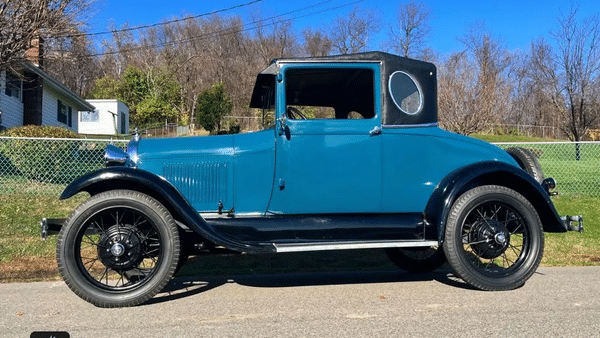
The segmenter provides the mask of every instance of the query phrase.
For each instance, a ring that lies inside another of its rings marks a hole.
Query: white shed
[[[115,99],[109,99],[91,100],[85,100],[96,108],[94,111],[79,111],[78,133],[83,134],[106,135],[115,135],[128,133],[129,127],[129,109],[126,104]]]

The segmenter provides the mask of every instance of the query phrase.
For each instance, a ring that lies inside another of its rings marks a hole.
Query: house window
[[[120,133],[123,134],[127,133],[128,132],[126,128],[127,128],[126,119],[126,114],[122,112],[120,113],[121,123],[121,129]]]
[[[11,73],[7,72],[6,79],[6,84],[5,93],[7,96],[11,96],[21,100],[22,97],[22,83],[21,79],[17,76]]]
[[[81,122],[98,122],[99,120],[99,111],[97,110],[95,111],[82,111],[81,116]]]
[[[72,127],[72,108],[63,104],[59,99],[58,101],[57,118],[59,122],[60,122],[67,125],[67,126]]]

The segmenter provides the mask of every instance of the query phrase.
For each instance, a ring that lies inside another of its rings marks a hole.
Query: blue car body
[[[57,244],[57,263],[64,281],[76,294],[95,305],[105,307],[135,306],[158,294],[190,256],[225,253],[269,253],[382,248],[395,265],[410,272],[432,271],[447,262],[458,276],[477,289],[495,291],[520,288],[540,265],[544,246],[544,232],[583,231],[582,217],[559,217],[550,199],[557,181],[543,177],[536,155],[524,148],[510,148],[505,151],[487,143],[440,129],[437,124],[437,95],[436,68],[432,64],[377,52],[341,56],[276,60],[258,75],[250,106],[261,110],[272,126],[264,130],[233,135],[160,139],[142,139],[136,134],[125,151],[109,144],[105,156],[107,167],[78,178],[63,191],[61,200],[83,191],[92,195],[65,220],[42,220],[42,236],[60,228]]]

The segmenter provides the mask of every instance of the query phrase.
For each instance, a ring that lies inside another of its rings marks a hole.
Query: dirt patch
[[[587,261],[589,262],[596,263],[600,263],[600,254],[596,254],[598,255],[583,255],[582,258]]]
[[[21,282],[41,281],[56,280],[60,279],[57,264],[55,258],[41,257],[13,257],[10,261],[0,262],[0,283]]]

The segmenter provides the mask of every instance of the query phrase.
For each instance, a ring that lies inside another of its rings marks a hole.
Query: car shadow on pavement
[[[304,286],[340,285],[355,284],[382,283],[407,283],[412,282],[435,281],[449,286],[471,290],[475,289],[454,275],[451,270],[445,266],[435,271],[427,273],[411,273],[400,270],[394,271],[347,271],[325,272],[297,272],[287,273],[230,275],[203,277],[181,277],[175,278],[166,286],[164,290],[146,304],[155,304],[191,296],[202,293],[229,283],[236,283],[245,286],[267,288],[280,288]]]

